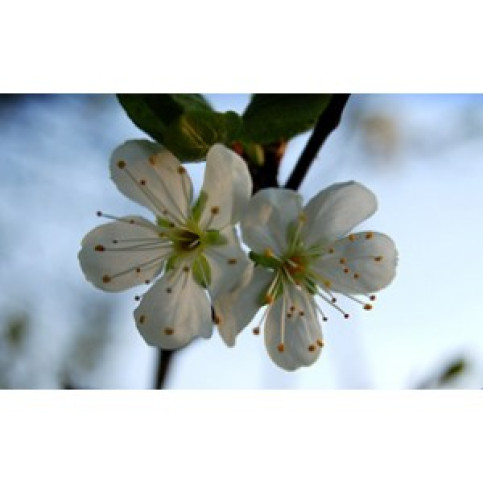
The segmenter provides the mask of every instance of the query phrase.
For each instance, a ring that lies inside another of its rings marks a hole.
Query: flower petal
[[[354,181],[342,183],[337,183],[323,190],[308,202],[304,209],[307,219],[304,231],[305,242],[307,247],[317,244],[335,240],[347,234],[357,225],[373,214],[377,208],[377,201],[374,194],[364,186]]]
[[[111,156],[110,164],[111,176],[118,189],[126,196],[151,210],[155,214],[178,224],[186,219],[191,201],[192,195],[192,188],[191,181],[185,169],[175,157],[161,145],[145,140],[130,140],[115,149]]]
[[[81,267],[87,279],[100,289],[114,292],[124,290],[151,280],[158,274],[162,267],[164,258],[171,250],[164,240],[160,239],[156,227],[145,218],[134,216],[129,216],[117,221],[99,226],[88,233],[82,241],[82,247],[78,255]]]
[[[187,344],[194,338],[200,336],[207,339],[212,335],[213,324],[211,316],[211,306],[203,288],[194,281],[192,275],[181,267],[158,280],[148,292],[144,295],[140,304],[134,313],[137,327],[142,336],[148,344],[170,350],[179,348]]]
[[[227,243],[223,245],[218,245],[208,246],[203,252],[207,259],[211,270],[211,282],[208,288],[212,300],[217,298],[220,293],[231,290],[238,284],[240,279],[246,268],[251,262],[244,251],[241,248],[234,228],[229,226],[219,233],[227,239]]]
[[[261,300],[264,292],[269,286],[274,276],[273,273],[265,269],[250,264],[246,267],[242,276],[239,280],[239,284],[232,290],[224,293],[214,301],[215,316],[218,323],[219,333],[226,344],[231,347],[235,344],[236,337],[251,321],[262,305]]]
[[[234,224],[238,221],[250,198],[252,190],[252,180],[246,163],[239,155],[220,144],[214,144],[207,153],[203,186],[201,190],[207,197],[207,202],[200,221],[200,226],[212,229],[221,229],[230,224]]]
[[[323,343],[321,327],[318,321],[313,297],[292,286],[288,290],[285,297],[280,297],[268,308],[269,312],[265,324],[265,343],[271,359],[280,367],[288,371],[292,371],[302,366],[310,366],[319,357]]]
[[[271,188],[261,190],[254,195],[250,201],[241,222],[242,234],[244,242],[255,252],[262,253],[267,249],[271,249],[276,255],[281,255],[287,250],[287,233],[290,223],[297,220],[302,208],[302,199],[300,195],[293,191],[284,189]]]
[[[334,253],[328,253],[315,262],[313,267],[318,276],[329,282],[331,291],[354,294],[368,294],[380,290],[388,285],[394,279],[397,260],[397,251],[393,240],[383,233],[361,232],[348,236],[330,245]]]

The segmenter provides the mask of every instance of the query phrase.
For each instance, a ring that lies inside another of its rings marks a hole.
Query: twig
[[[285,188],[296,190],[299,188],[309,169],[312,163],[316,157],[322,145],[333,130],[336,128],[340,121],[342,113],[350,95],[348,94],[334,94],[331,99],[327,108],[319,118],[309,139],[290,177],[286,183]]]

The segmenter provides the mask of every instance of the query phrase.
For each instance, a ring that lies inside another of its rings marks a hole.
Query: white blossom
[[[327,320],[326,306],[341,313],[346,319],[350,316],[339,303],[336,295],[341,294],[362,305],[364,309],[370,310],[377,291],[387,286],[394,279],[397,254],[394,243],[387,235],[370,231],[349,234],[354,227],[373,214],[378,206],[374,194],[358,182],[336,183],[320,192],[303,207],[301,195],[293,191],[272,188],[259,191],[250,201],[241,223],[243,240],[252,250],[250,255],[257,265],[247,267],[238,286],[218,299],[214,307],[221,322],[220,331],[226,343],[233,346],[237,334],[249,323],[263,305],[266,309],[259,326],[253,330],[258,335],[263,324],[266,348],[272,360],[287,371],[312,364],[318,358],[324,343],[319,319]]]
[[[79,255],[80,264],[87,279],[102,290],[117,292],[142,284],[150,284],[157,276],[162,275],[143,296],[134,314],[137,327],[148,344],[167,349],[179,348],[198,336],[206,338],[211,336],[213,328],[211,304],[221,294],[233,288],[250,262],[240,246],[234,228],[251,195],[252,183],[246,164],[237,154],[219,144],[212,146],[207,154],[204,181],[198,199],[193,204],[193,187],[186,170],[176,158],[161,145],[145,140],[131,140],[114,150],[110,163],[111,177],[120,191],[134,201],[148,208],[156,216],[155,223],[138,216],[115,217],[104,215],[115,220],[94,229],[84,237]]]

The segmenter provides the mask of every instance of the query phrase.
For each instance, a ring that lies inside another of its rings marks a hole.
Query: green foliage
[[[182,161],[202,160],[211,146],[218,142],[229,146],[236,141],[241,141],[249,157],[255,165],[263,165],[263,145],[283,140],[287,141],[296,135],[312,128],[319,117],[325,110],[331,98],[331,94],[255,94],[242,117],[231,111],[225,113],[215,112],[201,94],[119,94],[118,99],[128,115],[137,126],[176,155]]]
[[[312,128],[329,103],[331,94],[255,94],[242,117],[243,121],[243,128],[241,136],[243,140],[264,144],[282,140],[288,140],[295,136]]]
[[[216,143],[229,144],[237,138],[241,127],[241,120],[237,113],[231,112],[221,113],[214,111],[204,98],[198,94],[121,94],[117,96],[123,108],[134,123],[153,138],[165,146],[182,161],[191,161],[203,159],[211,146]]]

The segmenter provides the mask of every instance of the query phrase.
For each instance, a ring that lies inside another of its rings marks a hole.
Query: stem
[[[288,189],[298,190],[308,171],[312,163],[316,157],[321,147],[329,135],[339,124],[343,110],[349,98],[350,94],[334,94],[331,99],[329,104],[326,109],[319,118],[309,139],[290,177],[284,187]]]
[[[175,351],[169,350],[161,350],[161,348],[158,352],[158,361],[157,366],[156,377],[154,385],[154,389],[163,389],[165,386],[166,379],[171,362]]]

